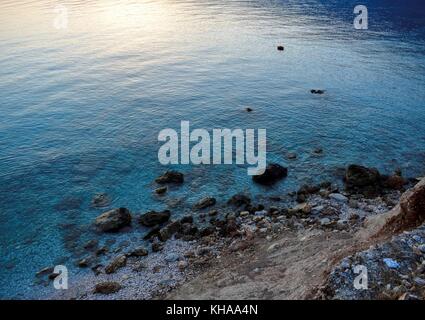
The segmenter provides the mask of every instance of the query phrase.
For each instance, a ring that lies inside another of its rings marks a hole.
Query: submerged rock
[[[216,199],[212,197],[207,197],[202,199],[197,203],[195,204],[194,209],[199,210],[201,210],[214,205],[216,204]]]
[[[94,207],[98,208],[105,207],[109,206],[110,202],[111,202],[109,197],[104,193],[97,193],[93,198],[91,202],[91,206]]]
[[[118,230],[131,224],[131,219],[132,221],[131,215],[129,210],[125,208],[120,208],[118,209],[114,209],[106,212],[97,217],[95,221],[95,226],[100,230],[104,232],[113,232]]]
[[[227,201],[228,205],[232,205],[238,207],[250,205],[251,201],[251,199],[247,196],[243,194],[237,194],[233,196]]]
[[[93,292],[96,294],[110,294],[118,292],[121,288],[122,288],[120,284],[116,282],[106,281],[108,282],[104,282],[96,284],[96,285]]]
[[[54,267],[46,267],[42,269],[37,272],[36,275],[38,277],[48,275],[54,272]]]
[[[295,160],[297,158],[297,154],[295,153],[289,152],[289,154],[288,152],[286,156],[287,158],[287,159],[291,160]]]
[[[272,185],[274,184],[280,180],[286,177],[288,173],[288,169],[278,164],[273,163],[268,165],[265,171],[262,175],[253,176],[252,178],[254,182],[263,185]]]
[[[158,177],[155,181],[160,184],[173,183],[183,183],[184,181],[184,175],[181,173],[177,171],[166,171],[162,176]]]
[[[87,241],[85,245],[84,246],[83,245],[84,249],[89,250],[93,250],[97,248],[98,244],[98,240],[94,239]]]
[[[171,215],[170,210],[166,210],[162,212],[151,211],[144,214],[139,217],[139,223],[147,227],[152,227],[163,223],[168,221]]]
[[[162,187],[155,189],[155,193],[158,195],[162,195],[166,193],[167,191],[167,187]]]
[[[67,197],[58,203],[54,206],[55,210],[59,211],[78,210],[80,209],[83,203],[83,199],[79,197],[75,197],[69,196],[71,197]]]

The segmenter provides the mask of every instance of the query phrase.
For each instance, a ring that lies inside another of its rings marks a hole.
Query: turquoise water
[[[369,9],[369,30],[354,30],[353,25],[355,1],[328,1],[306,0],[292,1],[174,0],[61,1],[68,10],[68,29],[54,29],[56,1],[4,1],[0,5],[0,297],[32,297],[37,288],[32,287],[35,272],[44,267],[61,262],[73,268],[76,248],[90,231],[86,228],[101,211],[89,207],[94,193],[105,192],[112,198],[111,207],[124,206],[136,213],[154,209],[164,209],[168,204],[153,196],[154,179],[166,169],[157,161],[157,134],[164,128],[179,129],[180,121],[190,120],[192,128],[267,128],[268,159],[289,166],[289,178],[270,190],[253,185],[244,166],[176,166],[187,175],[185,185],[170,191],[168,198],[180,200],[172,215],[180,215],[202,196],[213,195],[222,203],[236,192],[245,191],[252,195],[288,193],[304,182],[336,179],[335,172],[349,163],[360,163],[376,167],[387,173],[400,166],[408,177],[425,173],[425,6],[419,1],[362,1]],[[312,87],[328,90],[324,96],[310,95]],[[286,161],[286,152],[297,152],[297,161]],[[311,154],[318,146],[325,151],[320,157]],[[283,53],[275,49],[280,44],[286,45]],[[244,111],[247,106],[255,110],[251,114]]]

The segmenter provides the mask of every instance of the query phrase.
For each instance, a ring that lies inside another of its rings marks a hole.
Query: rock
[[[84,258],[82,259],[79,261],[78,261],[77,265],[81,268],[85,268],[89,266],[90,262],[88,258]]]
[[[155,265],[152,269],[152,272],[155,273],[159,273],[163,267],[164,266],[159,265]]]
[[[376,186],[380,184],[380,174],[378,170],[374,168],[367,168],[362,166],[356,165],[349,165],[346,171],[345,180],[346,186],[348,189],[357,188],[361,188],[371,186]]]
[[[345,196],[341,194],[337,193],[333,193],[329,195],[329,198],[335,200],[339,202],[346,203],[348,203],[348,198]]]
[[[108,206],[110,203],[110,198],[104,193],[97,193],[99,194],[95,194],[91,202],[91,206],[94,207],[99,208]]]
[[[95,225],[100,231],[105,232],[113,232],[117,231],[122,228],[130,225],[132,220],[131,215],[128,209],[124,208],[120,208],[118,209],[114,209],[106,212],[97,217],[95,221]]]
[[[172,263],[177,261],[181,258],[180,257],[178,254],[174,253],[170,253],[166,255],[165,260],[166,261],[169,263]]]
[[[425,279],[419,277],[415,277],[413,280],[415,284],[421,287],[425,287]]]
[[[271,252],[275,251],[280,248],[280,244],[279,243],[275,243],[271,245],[267,248],[267,252]]]
[[[152,245],[152,251],[154,252],[158,252],[163,250],[164,246],[163,244],[158,242],[154,242]]]
[[[144,247],[141,246],[136,248],[127,255],[132,256],[138,257],[147,256],[148,254],[148,250]]]
[[[313,89],[309,91],[313,94],[317,94],[321,95],[325,93],[325,90],[315,89]]]
[[[254,182],[263,185],[272,185],[284,178],[287,177],[288,171],[288,169],[278,164],[273,164],[268,165],[264,173],[260,175],[254,176],[252,178]]]
[[[322,154],[323,153],[323,149],[320,147],[318,147],[314,149],[313,152],[315,154]]]
[[[174,183],[178,183],[179,184],[184,182],[184,176],[182,173],[175,171],[166,171],[162,176],[158,177],[155,181],[160,184]]]
[[[61,273],[53,273],[55,272],[51,273],[48,277],[49,280],[53,280],[57,278],[60,274]]]
[[[120,255],[110,262],[105,268],[105,273],[108,274],[115,273],[118,269],[123,267],[126,266],[127,258],[125,255]]]
[[[400,296],[398,300],[411,300],[413,301],[420,300],[418,296],[407,293],[405,293],[401,296]]]
[[[192,215],[189,215],[184,217],[179,221],[183,224],[184,223],[193,223],[193,217]]]
[[[212,251],[213,250],[209,247],[202,247],[198,248],[198,249],[196,253],[198,256],[202,256],[209,255]]]
[[[171,222],[159,231],[158,238],[162,241],[164,242],[171,238],[173,235],[181,231],[182,223],[179,221],[174,221],[172,222]]]
[[[359,206],[359,204],[357,200],[351,199],[350,199],[348,203],[349,207],[352,208],[357,209]]]
[[[400,266],[398,262],[390,258],[384,258],[383,261],[387,266],[389,268],[394,269],[398,269]]]
[[[196,205],[195,203],[194,209],[199,210],[201,210],[214,205],[216,204],[216,199],[212,197],[208,197],[201,199]]]
[[[383,186],[386,188],[396,190],[401,190],[407,184],[407,180],[402,177],[398,175],[394,175],[389,177],[383,182]]]
[[[208,226],[210,227],[206,227],[200,230],[200,235],[201,237],[205,237],[210,235],[214,233],[215,232],[215,228],[212,226]]]
[[[284,46],[280,45],[278,47],[277,45],[277,50],[280,51],[284,51]]]
[[[161,195],[166,193],[167,191],[167,187],[162,187],[155,189],[155,193],[158,195]]]
[[[309,195],[314,194],[320,191],[320,187],[318,186],[304,184],[296,193],[297,197],[297,202],[302,203],[304,203]]]
[[[331,220],[328,218],[323,218],[320,220],[320,224],[323,226],[329,226],[331,224]]]
[[[213,217],[217,215],[218,214],[217,210],[211,210],[208,214],[208,216]]]
[[[37,277],[44,276],[50,274],[54,272],[54,267],[47,267],[45,268],[44,268],[37,272],[36,275]]]
[[[247,249],[252,246],[253,246],[253,241],[251,240],[243,240],[241,241],[235,241],[229,246],[229,250],[232,252],[243,251]]]
[[[258,211],[254,212],[254,215],[260,217],[264,217],[267,213],[267,211],[265,210],[260,210],[262,211]]]
[[[132,268],[132,270],[136,272],[140,272],[144,271],[145,268],[146,270],[146,265],[142,262],[138,261],[140,262],[135,263]]]
[[[163,223],[168,221],[171,215],[170,210],[166,210],[162,212],[151,211],[144,214],[139,217],[139,223],[147,227],[152,227]]]
[[[347,228],[348,224],[348,220],[341,219],[337,221],[337,226],[339,230],[342,230]]]
[[[156,236],[158,236],[161,229],[160,226],[156,226],[148,232],[143,238],[144,240],[148,240]]]
[[[191,223],[183,223],[181,227],[181,234],[186,235],[191,235],[193,236],[197,234],[198,230],[198,228],[194,225]]]
[[[178,262],[178,267],[180,271],[182,271],[188,267],[188,262],[187,262],[183,260]]]
[[[289,152],[286,156],[287,156],[287,159],[291,160],[295,160],[297,157],[298,156],[294,153]]]
[[[95,294],[110,294],[118,292],[121,288],[122,288],[120,284],[116,282],[106,281],[108,282],[104,282],[96,284],[94,291]]]
[[[98,256],[106,254],[109,250],[110,249],[106,246],[104,246],[96,250],[95,254],[97,255],[95,256]]]
[[[233,219],[229,220],[227,220],[222,227],[221,226],[220,233],[224,236],[231,237],[235,236],[238,232],[238,226],[235,220]]]
[[[298,213],[302,213],[307,214],[311,213],[312,209],[312,208],[309,204],[305,203],[301,203],[294,207],[295,208],[288,209],[288,214],[292,215]]]
[[[241,211],[239,215],[240,217],[244,217],[249,215],[250,214],[249,211]]]
[[[83,249],[89,250],[93,250],[97,248],[98,244],[98,240],[94,239],[93,240],[89,240],[83,247],[85,248]]]
[[[233,205],[231,206],[239,207],[243,206],[250,205],[251,201],[251,200],[248,196],[241,194],[237,194],[233,196],[227,201],[228,205]]]

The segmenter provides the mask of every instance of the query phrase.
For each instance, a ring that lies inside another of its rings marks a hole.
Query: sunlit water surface
[[[268,160],[289,166],[289,178],[271,190],[254,186],[244,166],[176,166],[187,175],[183,187],[172,189],[166,199],[180,200],[172,215],[179,216],[204,195],[214,195],[221,204],[236,192],[244,191],[253,195],[280,195],[293,190],[302,183],[337,179],[335,172],[349,163],[360,163],[376,167],[388,173],[399,167],[409,176],[422,175],[425,170],[425,40],[424,5],[419,1],[363,1],[369,8],[369,30],[354,30],[353,25],[355,1],[290,0],[286,1],[176,0],[144,0],[60,1],[68,10],[69,27],[65,30],[54,29],[57,1],[3,1],[0,7],[0,297],[37,297],[38,286],[32,288],[35,272],[44,267],[60,263],[67,265],[73,274],[81,245],[91,232],[86,228],[102,210],[90,208],[90,201],[96,192],[106,192],[112,199],[111,207],[126,206],[134,213],[166,208],[168,202],[153,196],[154,179],[166,169],[157,160],[159,130],[170,127],[178,130],[181,120],[189,120],[193,128],[266,128],[268,141]],[[138,229],[128,239],[137,244],[146,230]],[[310,95],[311,88],[327,89],[324,96]],[[286,152],[297,152],[297,161],[287,161]],[[318,147],[324,148],[323,156],[315,156],[311,151]],[[278,44],[286,45],[283,53],[276,50]],[[254,111],[250,113],[243,111],[250,106]]]

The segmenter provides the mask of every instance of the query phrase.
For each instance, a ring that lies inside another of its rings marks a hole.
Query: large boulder
[[[155,181],[160,184],[173,183],[183,183],[184,181],[184,176],[182,173],[175,171],[166,171],[162,176],[158,177]]]
[[[117,208],[119,209],[114,209],[106,212],[102,214],[95,219],[95,225],[100,231],[105,232],[114,232],[118,230],[131,224],[131,219],[132,221],[131,215],[129,210],[125,208]]]
[[[166,210],[162,212],[151,211],[144,214],[139,217],[139,223],[147,227],[152,227],[163,223],[168,221],[171,215],[170,210]]]
[[[349,189],[376,186],[380,184],[381,177],[379,171],[374,168],[368,168],[363,166],[357,165],[349,165],[346,171],[345,179],[346,187]]]
[[[288,173],[288,169],[278,164],[272,164],[268,165],[264,173],[260,175],[254,176],[252,178],[254,182],[263,185],[271,185],[286,177]]]

